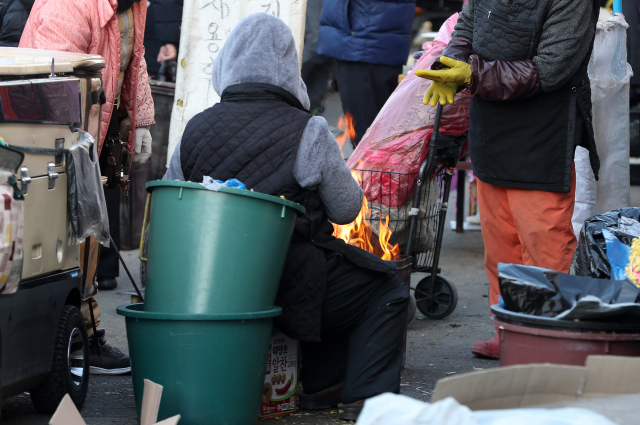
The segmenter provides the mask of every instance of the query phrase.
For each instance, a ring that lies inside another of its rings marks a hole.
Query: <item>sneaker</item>
[[[306,410],[316,410],[337,407],[341,401],[342,393],[342,382],[317,393],[311,394],[305,394],[302,390],[299,394],[299,408]]]
[[[475,355],[481,357],[493,359],[500,359],[499,342],[499,335],[497,335],[491,339],[487,341],[481,341],[477,342],[473,345],[472,352]]]
[[[117,286],[117,282],[116,278],[108,278],[106,279],[98,279],[98,289],[101,290],[111,290],[116,288]]]
[[[89,356],[90,374],[116,375],[125,374],[131,371],[130,357],[123,353],[118,349],[107,344],[104,335],[104,330],[100,330],[96,332],[98,343],[96,346],[94,337],[89,338]]]
[[[344,421],[357,421],[359,415],[363,409],[365,400],[362,400],[351,403],[345,404],[342,403],[338,404],[338,408],[340,409],[339,418]]]

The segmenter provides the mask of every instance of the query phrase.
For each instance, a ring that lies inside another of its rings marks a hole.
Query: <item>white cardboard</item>
[[[270,13],[280,18],[291,28],[297,48],[299,60],[302,58],[307,0],[195,0],[186,2],[184,6],[175,93],[175,102],[172,110],[167,157],[167,166],[188,122],[193,116],[221,100],[212,87],[211,78],[214,61],[228,36],[239,21],[250,14],[257,12]]]
[[[141,425],[176,425],[181,417],[180,414],[157,423],[156,421],[163,387],[150,381],[145,379],[144,382],[144,389],[143,400],[141,408]],[[48,425],[86,425],[86,423],[82,418],[75,405],[67,393],[63,398],[51,419]]]

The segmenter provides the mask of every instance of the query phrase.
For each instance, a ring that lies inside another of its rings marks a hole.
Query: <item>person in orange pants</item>
[[[571,191],[566,193],[501,187],[478,181],[478,199],[485,252],[485,269],[490,281],[489,297],[490,305],[498,304],[500,292],[497,270],[498,263],[509,263],[530,265],[568,273],[570,265],[577,242],[571,223],[574,208],[575,190],[575,170],[572,170]],[[474,345],[472,352],[483,357],[498,358],[499,341],[497,334],[492,340],[479,342]]]
[[[415,75],[432,80],[424,98],[424,105],[452,104],[458,91],[468,89],[472,95],[468,141],[474,174],[478,179],[478,197],[485,252],[485,268],[490,281],[490,303],[496,305],[500,293],[497,272],[498,262],[532,265],[567,272],[576,244],[571,222],[574,207],[575,179],[573,161],[576,145],[588,148],[593,171],[597,180],[600,165],[593,133],[590,83],[587,70],[593,44],[599,8],[598,0],[510,0],[469,0],[460,14],[451,39],[441,56],[428,70],[416,70]],[[490,340],[477,342],[471,351],[476,355],[499,359],[499,337]]]

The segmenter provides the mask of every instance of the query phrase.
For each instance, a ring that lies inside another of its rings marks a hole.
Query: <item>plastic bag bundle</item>
[[[616,425],[600,414],[581,408],[567,408],[549,409],[532,407],[528,408],[471,411],[468,407],[457,402],[454,398],[450,397],[431,403],[416,400],[406,396],[389,393],[385,393],[367,400],[357,422],[358,425],[504,425],[508,424],[529,425]]]
[[[92,136],[82,130],[80,140],[70,148],[67,164],[68,182],[68,210],[73,232],[72,241],[78,245],[82,244],[88,236],[93,236],[103,246],[109,246],[110,238],[107,212],[102,183],[96,144]]]
[[[513,312],[568,320],[579,319],[590,319],[627,314],[633,314],[637,317],[640,313],[640,305],[635,304],[640,295],[640,289],[628,280],[607,280],[571,275],[548,269],[530,266],[500,263],[498,267],[498,274],[501,294],[506,309]]]
[[[575,275],[586,276],[603,279],[611,279],[612,274],[611,263],[607,254],[607,243],[603,230],[607,230],[621,242],[627,246],[631,246],[633,239],[640,236],[640,208],[623,208],[588,218],[583,225],[578,238],[578,242],[571,265],[570,273]]]
[[[363,188],[368,201],[392,207],[398,207],[404,204],[413,189],[417,173],[421,163],[426,157],[436,115],[436,108],[423,104],[423,97],[432,81],[415,76],[414,71],[418,69],[428,69],[441,55],[451,38],[451,34],[458,18],[457,12],[444,23],[432,45],[418,61],[411,72],[402,81],[391,95],[346,164],[352,169],[392,172],[383,174],[381,179],[363,180]],[[444,105],[440,129],[440,133],[451,136],[458,136],[468,131],[471,95],[467,89],[457,94],[453,105]],[[392,193],[398,196],[388,196]]]
[[[576,177],[576,206],[572,220],[576,235],[585,219],[594,215],[630,205],[629,190],[629,140],[630,136],[629,115],[629,83],[633,72],[627,61],[626,30],[628,26],[623,15],[617,14],[597,24],[593,51],[588,70],[592,93],[593,115],[593,128],[597,149],[601,164],[600,171],[600,180],[596,182],[590,165],[588,153],[581,147],[577,148],[575,157]]]

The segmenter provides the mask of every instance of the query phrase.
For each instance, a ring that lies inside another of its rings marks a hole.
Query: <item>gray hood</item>
[[[310,103],[305,85],[301,78],[300,73],[297,50],[291,30],[281,19],[266,13],[254,13],[241,20],[232,31],[216,59],[214,64],[212,76],[212,84],[219,96],[228,86],[244,83],[264,83],[277,86],[287,91],[296,97],[305,109],[309,109]]]

